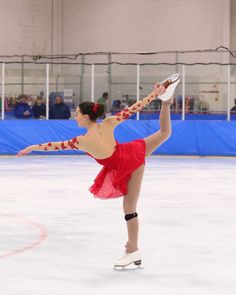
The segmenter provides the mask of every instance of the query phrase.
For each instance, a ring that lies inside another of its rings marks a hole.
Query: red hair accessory
[[[93,106],[93,108],[92,108],[94,113],[98,113],[97,112],[99,108],[99,104],[97,103],[96,102]]]

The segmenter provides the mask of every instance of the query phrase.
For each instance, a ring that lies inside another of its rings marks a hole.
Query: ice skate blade
[[[166,88],[166,92],[158,97],[160,100],[165,101],[169,100],[173,95],[175,90],[175,89],[180,81],[180,75],[177,73],[176,73],[172,75],[165,80],[160,83],[162,85]]]
[[[120,270],[118,271],[126,270],[130,270],[143,269],[143,267],[141,267],[141,260],[136,260],[138,261],[131,262],[125,265],[114,265],[114,270]],[[127,267],[132,265],[133,263],[135,267],[136,265],[135,269],[134,267],[132,268],[127,268]]]
[[[114,271],[120,272],[135,271],[139,271],[144,269],[144,267],[142,266],[135,266],[131,267],[129,264],[127,267],[115,267],[114,265]]]

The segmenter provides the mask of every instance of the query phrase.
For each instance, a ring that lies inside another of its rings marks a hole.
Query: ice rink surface
[[[205,295],[235,295],[236,289],[236,158],[199,158],[151,157],[147,160],[145,173],[137,212],[140,218],[140,248],[143,258],[143,269],[122,271],[113,270],[113,262],[122,255],[127,237],[125,223],[122,210],[122,198],[106,201],[93,198],[88,189],[101,167],[91,158],[84,156],[44,156],[34,157],[30,156],[22,158],[8,157],[0,158],[0,276],[0,295],[99,295],[114,294]]]

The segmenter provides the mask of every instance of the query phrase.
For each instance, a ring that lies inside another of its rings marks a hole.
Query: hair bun
[[[97,118],[104,116],[105,111],[105,107],[104,104],[91,102],[92,101],[86,101],[79,104],[79,106],[80,110],[82,114],[88,114],[91,121],[96,121]]]
[[[93,111],[96,115],[99,110],[100,105],[98,103],[94,103],[93,107],[92,108]]]

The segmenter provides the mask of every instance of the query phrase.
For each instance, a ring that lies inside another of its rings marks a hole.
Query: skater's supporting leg
[[[134,171],[128,184],[128,194],[124,196],[123,200],[123,204],[124,214],[126,215],[131,214],[136,212],[138,198],[140,193],[141,185],[144,169],[144,165],[143,165],[138,168],[138,169]],[[138,238],[139,224],[138,217],[134,217],[126,221],[127,225],[128,237],[128,241],[126,245],[126,250],[128,253],[136,251],[138,248]]]

